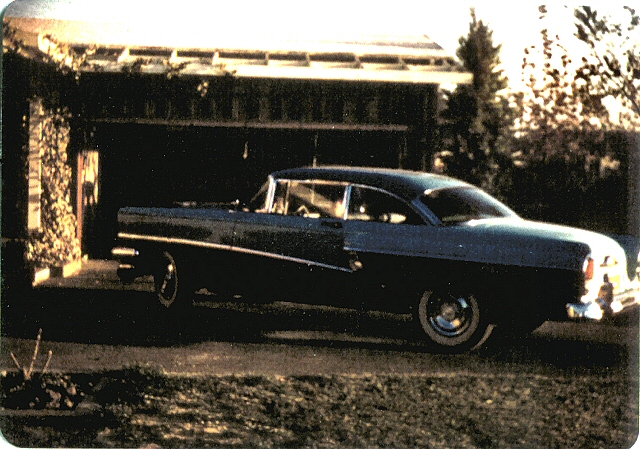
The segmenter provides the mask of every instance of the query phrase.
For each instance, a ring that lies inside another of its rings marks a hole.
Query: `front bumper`
[[[586,303],[568,303],[566,306],[568,318],[573,319],[588,319],[598,321],[636,309],[640,303],[640,282],[636,279],[631,288],[614,295],[613,300],[609,303],[600,297],[594,301]]]

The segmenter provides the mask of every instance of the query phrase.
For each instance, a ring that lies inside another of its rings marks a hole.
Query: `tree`
[[[528,159],[545,159],[559,155],[569,157],[578,155],[582,148],[580,144],[581,137],[588,136],[609,124],[609,113],[602,101],[604,96],[591,91],[583,78],[575,68],[573,62],[558,35],[551,37],[547,28],[542,28],[541,35],[542,45],[538,47],[534,45],[526,49],[522,69],[526,90],[519,98],[518,104],[519,114],[517,125],[520,136],[528,143]],[[547,11],[545,6],[540,6],[541,20],[545,20]]]
[[[599,95],[610,95],[622,105],[623,109],[621,121],[625,126],[640,127],[640,44],[637,36],[640,31],[640,18],[634,9],[627,6],[623,8],[629,16],[629,24],[625,26],[618,23],[613,23],[611,17],[601,16],[589,6],[583,6],[574,10],[576,31],[575,36],[587,45],[590,54],[582,59],[582,66],[578,73],[586,81],[589,91]]]
[[[614,136],[606,133],[618,126],[610,120],[610,112],[604,101],[610,94],[602,89],[597,89],[591,84],[580,63],[575,63],[569,55],[568,44],[557,35],[552,35],[547,28],[543,27],[541,34],[542,45],[526,48],[522,67],[526,88],[518,98],[519,117],[516,123],[517,137],[514,141],[515,148],[520,150],[526,169],[520,171],[514,185],[521,187],[514,190],[518,198],[535,217],[551,221],[560,221],[583,226],[602,226],[595,221],[601,216],[612,216],[620,211],[617,201],[611,201],[612,197],[620,200],[624,196],[620,167],[624,156],[621,150],[624,146],[612,145]],[[589,215],[587,211],[596,203],[601,203],[597,214]],[[539,9],[544,26],[546,21],[547,9],[542,5]],[[612,187],[607,194],[597,196],[606,191],[603,186]]]
[[[466,69],[473,73],[473,83],[469,85],[460,85],[445,99],[446,105],[441,115],[442,124],[440,128],[443,150],[437,155],[444,165],[444,172],[492,190],[496,181],[496,176],[501,166],[510,163],[508,153],[504,148],[504,139],[509,133],[514,118],[507,98],[501,93],[508,87],[508,79],[499,67],[501,46],[493,44],[493,32],[482,20],[478,20],[472,7],[468,36],[459,38],[459,47],[456,53]]]

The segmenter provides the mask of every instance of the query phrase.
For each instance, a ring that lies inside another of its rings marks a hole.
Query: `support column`
[[[27,228],[29,232],[38,232],[41,228],[41,204],[42,182],[42,148],[40,144],[42,131],[43,109],[41,99],[30,101],[29,130],[28,161],[28,197]]]
[[[627,216],[627,234],[631,236],[640,237],[640,132],[629,132],[629,136],[628,177],[628,193]]]
[[[437,116],[438,112],[437,85],[428,85],[418,90],[416,94],[407,99],[406,104],[406,110],[408,130],[406,136],[406,145],[405,154],[400,157],[402,168],[410,169],[428,172],[432,170],[433,156],[436,150],[437,132]]]

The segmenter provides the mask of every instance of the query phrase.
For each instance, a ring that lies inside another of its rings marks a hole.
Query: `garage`
[[[431,169],[440,84],[469,83],[472,75],[463,71],[443,49],[424,35],[413,40],[391,36],[345,41],[294,41],[270,42],[224,39],[224,47],[198,48],[154,47],[80,41],[66,30],[64,23],[43,24],[29,19],[12,19],[9,24],[17,30],[23,56],[27,58],[31,79],[22,99],[44,97],[44,107],[68,109],[70,126],[69,159],[74,174],[71,188],[82,254],[92,258],[108,258],[115,235],[117,209],[127,205],[166,204],[183,201],[226,201],[246,198],[259,187],[269,171],[302,165],[337,164]],[[27,238],[30,231],[18,225],[16,239]],[[24,200],[16,209],[29,216]],[[28,185],[22,185],[23,195],[28,196]],[[38,164],[32,153],[32,168]],[[16,157],[28,158],[23,152]],[[26,153],[29,141],[23,143]]]

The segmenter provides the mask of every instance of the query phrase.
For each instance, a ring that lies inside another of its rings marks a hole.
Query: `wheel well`
[[[579,274],[565,270],[470,263],[448,262],[432,266],[426,271],[431,275],[425,276],[418,273],[414,276],[416,288],[415,296],[411,294],[414,299],[420,296],[424,291],[450,287],[459,290],[465,290],[477,295],[493,323],[497,323],[516,314],[535,314],[551,317],[554,313],[562,313],[565,304],[575,298],[579,290]]]

